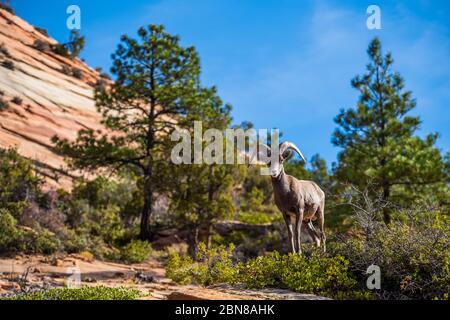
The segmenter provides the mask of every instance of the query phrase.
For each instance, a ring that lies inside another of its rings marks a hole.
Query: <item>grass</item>
[[[90,287],[88,286],[84,286],[77,289],[61,288],[57,288],[29,293],[21,294],[4,299],[7,300],[134,300],[142,296],[142,293],[138,290],[121,287],[112,288],[103,286]]]

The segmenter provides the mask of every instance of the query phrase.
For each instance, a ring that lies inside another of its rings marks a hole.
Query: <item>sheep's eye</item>
[[[289,158],[292,154],[292,151],[290,150],[285,151],[282,155],[282,158],[285,159]]]

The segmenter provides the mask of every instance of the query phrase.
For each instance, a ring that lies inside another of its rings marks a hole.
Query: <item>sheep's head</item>
[[[290,158],[292,154],[292,151],[294,151],[306,162],[305,158],[297,146],[291,142],[286,141],[277,146],[276,145],[271,148],[265,144],[259,144],[258,149],[253,152],[251,156],[249,162],[249,166],[254,161],[256,157],[261,161],[267,164],[269,168],[269,174],[274,178],[279,176],[283,169],[283,165],[284,161]]]

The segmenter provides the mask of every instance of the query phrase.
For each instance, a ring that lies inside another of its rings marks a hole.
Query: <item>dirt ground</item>
[[[74,270],[79,270],[81,279],[81,285],[101,285],[113,287],[122,286],[137,289],[144,293],[144,299],[151,300],[218,300],[222,299],[237,300],[252,300],[281,299],[296,300],[327,299],[316,295],[301,294],[279,289],[247,290],[240,288],[235,288],[225,285],[217,285],[206,288],[195,286],[181,286],[166,278],[164,268],[160,262],[153,258],[144,263],[128,265],[101,261],[74,254],[62,256],[37,256],[19,255],[8,258],[0,258],[0,296],[10,295],[33,290],[41,290],[56,287],[62,287],[67,285]]]

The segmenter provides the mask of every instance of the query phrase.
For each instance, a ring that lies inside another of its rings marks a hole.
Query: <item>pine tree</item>
[[[78,57],[81,52],[84,48],[85,44],[85,37],[80,34],[78,30],[72,30],[70,34],[70,37],[69,42],[64,45],[69,52],[70,52],[70,56],[73,58]]]
[[[390,52],[383,56],[380,39],[376,38],[370,43],[368,50],[370,62],[367,66],[367,71],[364,75],[355,77],[351,82],[352,86],[361,93],[356,108],[341,110],[335,121],[339,126],[334,132],[332,140],[333,144],[343,148],[338,157],[338,164],[335,170],[336,177],[342,182],[350,183],[360,188],[366,189],[372,186],[374,193],[380,193],[384,201],[396,201],[405,204],[424,196],[432,195],[436,190],[448,190],[448,176],[445,172],[445,163],[439,150],[434,146],[438,135],[430,134],[423,139],[414,135],[421,122],[419,117],[407,114],[416,107],[416,102],[411,96],[411,92],[404,89],[404,82],[399,73],[392,71],[393,60]],[[387,223],[390,218],[389,209],[384,209],[384,219]]]
[[[181,127],[190,111],[200,104],[204,96],[200,87],[200,66],[198,54],[193,47],[184,48],[180,45],[178,36],[173,36],[165,32],[163,26],[150,25],[146,28],[139,28],[139,41],[124,35],[116,51],[112,56],[113,62],[112,72],[117,78],[110,89],[98,88],[96,94],[96,104],[103,117],[103,123],[109,132],[100,132],[89,129],[79,130],[77,141],[71,142],[53,137],[59,151],[71,158],[71,164],[77,168],[88,170],[103,168],[115,171],[123,169],[132,169],[140,175],[139,185],[144,195],[144,203],[141,214],[140,236],[143,240],[150,238],[150,228],[149,223],[152,211],[152,206],[156,192],[161,192],[165,190],[170,159],[168,156],[171,146],[167,139],[176,126]]]
[[[170,209],[175,215],[175,220],[179,228],[187,231],[188,253],[195,258],[200,240],[209,244],[213,225],[217,220],[232,216],[234,212],[234,206],[232,200],[232,189],[239,181],[242,174],[243,166],[219,164],[215,163],[209,164],[205,163],[201,164],[181,164],[171,167]],[[217,96],[215,88],[202,89],[204,98],[185,120],[185,122],[202,121],[203,132],[209,129],[218,129],[223,135],[231,123],[230,106],[222,103],[221,99]],[[202,139],[203,150],[213,141],[207,141]],[[193,137],[193,126],[189,125],[190,133]],[[222,145],[226,146],[226,140],[223,136]],[[193,153],[191,156],[193,161]]]

